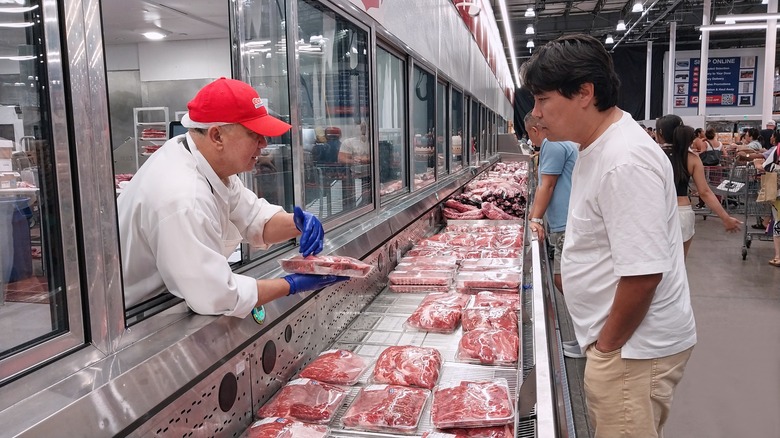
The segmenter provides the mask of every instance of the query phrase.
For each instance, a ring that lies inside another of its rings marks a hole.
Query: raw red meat
[[[492,220],[516,220],[520,218],[512,215],[505,212],[494,204],[490,202],[483,202],[481,211],[484,216]]]
[[[342,385],[352,385],[356,383],[361,375],[367,367],[367,363],[363,358],[347,350],[339,349],[337,350],[329,350],[322,353],[300,373],[300,377],[312,379],[327,383]]]
[[[411,386],[415,386],[430,389],[434,387],[438,379],[442,363],[442,358],[440,352],[434,348],[410,346],[392,346],[385,349],[380,355],[375,365],[373,377],[375,382]]]
[[[511,258],[487,258],[483,259],[470,259],[462,261],[460,269],[462,272],[469,271],[475,271],[479,272],[487,270],[499,270],[505,272],[521,272],[522,268],[522,263],[519,259]]]
[[[457,306],[462,309],[470,301],[471,297],[467,295],[460,294],[454,293],[431,293],[424,298],[420,305],[423,305],[431,303],[444,304],[450,305]]]
[[[473,307],[462,310],[462,323],[464,331],[468,331],[480,328],[501,329],[513,331],[517,331],[518,323],[518,318],[515,310],[508,307]]]
[[[454,270],[430,270],[402,271],[396,270],[388,274],[388,279],[392,284],[409,285],[444,286],[450,286],[452,282]]]
[[[477,206],[465,204],[452,199],[448,199],[444,202],[444,206],[451,208],[459,212],[466,212],[471,211],[478,210]]]
[[[449,291],[451,286],[440,286],[418,285],[404,285],[390,284],[388,287],[390,291],[397,293],[428,293],[432,292],[441,293],[445,293]]]
[[[515,289],[519,288],[521,280],[521,274],[509,272],[491,271],[477,272],[471,271],[458,273],[456,280],[456,287],[476,289],[493,289],[498,288],[511,289]]]
[[[328,275],[336,275],[350,277],[366,277],[372,270],[373,266],[356,259],[350,257],[340,256],[318,256],[312,255],[305,257],[297,255],[290,258],[278,261],[284,271],[292,273]]]
[[[394,385],[369,385],[362,389],[342,419],[343,425],[348,428],[353,428],[370,431],[396,433],[401,432],[407,433],[416,431],[421,415],[429,394],[428,390]]]
[[[421,330],[440,333],[452,333],[456,329],[461,317],[462,306],[432,302],[427,304],[421,304],[406,321],[407,326]]]
[[[440,432],[426,432],[421,438],[514,438],[513,427],[510,425],[505,425],[503,426],[499,426],[479,428],[466,428],[446,429]]]
[[[307,422],[324,424],[329,422],[347,394],[347,390],[339,387],[304,378],[291,381],[278,392],[271,401],[264,405],[258,412],[258,416],[262,418],[269,417],[281,417],[292,418]]]
[[[482,219],[485,217],[482,210],[473,210],[465,212],[459,212],[459,211],[449,207],[444,207],[442,210],[443,215],[448,219],[467,220],[477,220]]]
[[[473,361],[485,364],[493,364],[506,365],[516,363],[518,359],[519,341],[519,337],[516,331],[479,328],[464,333],[460,340],[457,355],[458,359],[468,361]]]
[[[479,382],[462,381],[457,384],[442,386],[435,391],[431,412],[433,425],[438,428],[443,429],[457,427],[479,427],[496,426],[510,424],[513,420],[514,412],[506,380],[502,379]]]
[[[476,296],[473,305],[475,307],[509,307],[515,310],[520,310],[520,298],[518,294],[512,293],[496,293],[488,291],[480,291]]]
[[[284,418],[272,417],[257,421],[248,429],[242,434],[241,438],[323,438],[327,436],[328,432],[328,427],[321,425],[307,424]]]
[[[432,256],[404,256],[399,260],[399,264],[404,263],[413,264],[420,263],[418,264],[437,266],[449,267],[456,266],[458,261],[457,257],[449,256],[440,256],[436,257]]]

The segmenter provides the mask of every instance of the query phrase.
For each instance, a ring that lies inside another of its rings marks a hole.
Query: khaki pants
[[[587,359],[584,378],[586,397],[589,414],[597,438],[637,437],[646,438],[663,438],[662,428],[668,418],[675,388],[681,379],[693,348],[684,351],[671,356],[653,359],[621,359],[619,350],[606,353],[599,352],[592,344],[586,351]]]

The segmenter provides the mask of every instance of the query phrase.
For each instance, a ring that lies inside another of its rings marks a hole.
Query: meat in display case
[[[135,155],[135,164],[136,172],[145,159],[161,147],[169,137],[168,129],[170,120],[169,111],[167,107],[140,107],[133,109],[134,121]]]

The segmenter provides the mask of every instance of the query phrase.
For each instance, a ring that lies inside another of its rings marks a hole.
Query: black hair
[[[704,131],[703,128],[696,128],[694,132],[694,133],[697,137]]]
[[[752,140],[756,141],[760,141],[761,136],[759,130],[756,128],[749,128],[745,130],[745,133],[750,136]]]
[[[771,138],[774,137],[776,143],[780,143],[780,130],[773,130],[771,135],[770,136],[770,141],[771,143]]]
[[[708,140],[712,140],[715,139],[716,133],[715,129],[712,127],[708,127],[705,132],[705,136]]]
[[[668,114],[661,117],[656,120],[656,133],[659,137],[659,144],[661,139],[668,144],[672,142],[674,130],[678,127],[683,125],[683,121],[679,116],[672,114]]]
[[[673,130],[672,139],[672,153],[670,157],[673,169],[675,184],[680,185],[690,177],[687,164],[688,162],[689,149],[696,136],[695,130],[691,127],[686,125],[680,125]]]
[[[617,105],[620,82],[614,69],[613,60],[600,41],[588,35],[579,34],[564,36],[549,42],[539,49],[522,67],[522,83],[535,95],[550,91],[556,91],[570,100],[586,83],[592,83],[594,87],[595,105],[599,111],[605,111]]]

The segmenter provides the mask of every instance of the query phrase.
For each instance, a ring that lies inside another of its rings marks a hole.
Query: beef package
[[[458,360],[483,364],[500,365],[513,365],[518,361],[519,339],[517,331],[513,331],[500,329],[479,328],[464,333],[460,340],[456,356]]]
[[[327,436],[329,428],[322,425],[309,424],[303,423],[289,419],[277,417],[269,417],[258,421],[251,425],[241,436],[241,438],[323,438]]]
[[[515,310],[520,310],[520,298],[519,294],[498,293],[487,291],[482,291],[477,293],[472,307],[502,307],[507,306]]]
[[[344,256],[323,256],[311,255],[304,257],[300,255],[296,255],[287,259],[278,260],[283,270],[289,273],[326,275],[334,275],[350,277],[358,277],[362,278],[368,276],[372,270],[373,266],[356,259]]]
[[[429,395],[429,390],[395,385],[370,385],[363,388],[342,418],[343,427],[361,430],[380,432],[412,434],[416,432],[425,404]]]
[[[514,418],[514,411],[506,379],[495,379],[491,381],[474,382],[470,381],[463,381],[438,386],[434,392],[431,414],[433,424],[437,429],[482,427],[507,425],[512,423]]]
[[[406,321],[406,326],[412,328],[424,331],[439,333],[451,333],[455,331],[461,318],[462,307],[432,302],[433,303],[421,304]]]
[[[471,307],[463,310],[462,315],[462,323],[464,331],[468,331],[480,328],[503,329],[513,331],[517,331],[518,327],[518,319],[516,311],[509,307]]]
[[[348,350],[339,349],[337,350],[330,350],[322,352],[317,358],[300,372],[300,377],[312,379],[322,382],[340,385],[354,385],[368,366],[367,360]]]
[[[452,305],[456,306],[462,309],[466,306],[471,299],[470,295],[454,293],[429,293],[423,300],[420,305],[423,305],[432,303]]]
[[[388,274],[388,279],[392,284],[401,285],[443,286],[451,286],[453,280],[454,270],[447,269],[445,270],[416,270],[408,271],[394,270]]]
[[[509,425],[503,425],[505,426],[500,426],[476,428],[465,428],[447,429],[440,432],[426,432],[421,438],[514,438],[513,426]]]
[[[328,424],[348,393],[347,389],[309,379],[301,378],[292,381],[278,391],[276,395],[258,411],[258,416],[262,418],[271,417],[281,417],[290,418],[310,423],[323,424]]]
[[[442,357],[440,352],[434,348],[410,346],[392,346],[385,349],[377,359],[373,374],[373,382],[407,386],[414,386],[423,388],[432,389],[438,380],[442,363]]]

